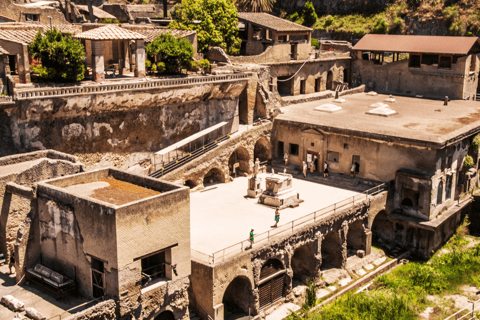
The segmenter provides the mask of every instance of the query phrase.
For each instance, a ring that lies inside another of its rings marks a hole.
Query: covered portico
[[[135,61],[135,77],[145,77],[145,53],[144,42],[145,36],[141,34],[113,25],[92,29],[74,36],[75,38],[91,42],[91,63],[93,78],[96,82],[101,82],[105,80],[105,51],[106,47],[103,43],[114,41],[118,43],[118,51],[113,48],[118,56],[118,61],[106,61],[110,64],[118,63],[119,72],[122,73],[124,69],[128,69],[130,64],[129,45],[129,41],[135,41],[134,53]]]

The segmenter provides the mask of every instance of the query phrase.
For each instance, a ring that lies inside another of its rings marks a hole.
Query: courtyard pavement
[[[208,186],[202,191],[192,192],[190,196],[191,228],[191,248],[202,253],[210,254],[247,239],[251,228],[254,228],[254,233],[259,234],[273,229],[275,208],[256,203],[259,200],[246,197],[247,193],[248,179],[244,177],[238,177],[232,182],[224,184],[220,183]],[[293,178],[293,188],[300,194],[300,199],[305,200],[296,208],[287,208],[280,211],[280,219],[279,226],[285,225],[291,221],[338,202],[359,194],[358,192]],[[265,189],[265,177],[270,174],[259,174],[262,181],[262,188]]]

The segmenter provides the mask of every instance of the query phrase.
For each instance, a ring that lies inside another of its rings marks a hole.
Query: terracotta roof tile
[[[95,6],[91,6],[93,7],[93,12],[94,16],[100,19],[115,19],[117,18],[113,15]],[[88,5],[76,5],[76,6],[80,11],[85,12],[88,14],[89,12]]]
[[[186,37],[190,35],[195,34],[195,31],[185,30],[171,29],[161,28],[157,28],[159,29],[143,30],[139,30],[138,32],[146,36],[145,41],[147,43],[149,43],[153,41],[158,36],[166,33],[170,33],[174,36],[178,38],[179,37]]]
[[[81,39],[92,40],[138,40],[145,39],[145,35],[125,29],[112,24],[106,26],[93,29],[81,33],[76,35],[75,38]]]
[[[239,12],[239,20],[245,21],[261,27],[276,31],[285,32],[312,31],[312,29],[290,21],[265,13]]]
[[[19,43],[23,43],[30,44],[33,40],[38,32],[37,30],[13,30],[9,29],[11,30],[0,30],[0,39],[11,41]]]
[[[353,50],[368,51],[404,52],[447,54],[468,54],[474,45],[479,42],[479,38],[475,37],[433,36],[409,35],[392,35],[366,34],[353,48]]]

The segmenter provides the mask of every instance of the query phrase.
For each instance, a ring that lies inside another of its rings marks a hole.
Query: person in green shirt
[[[249,238],[251,245],[251,247],[253,247],[254,239],[254,229],[251,229],[250,233]]]

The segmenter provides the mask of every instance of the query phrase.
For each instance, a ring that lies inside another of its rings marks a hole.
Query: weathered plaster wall
[[[50,22],[48,16],[52,16],[52,24],[63,24],[67,23],[67,22],[63,13],[58,6],[58,4],[55,8],[43,7],[27,7],[20,5],[16,4],[14,0],[4,0],[0,2],[0,8],[2,15],[12,19],[19,22],[25,22],[26,20],[25,14],[39,14],[39,22],[43,24],[49,24]]]
[[[329,164],[331,172],[349,174],[353,155],[360,155],[360,166],[358,176],[363,178],[386,182],[394,179],[396,170],[403,168],[416,168],[434,172],[437,163],[436,151],[425,148],[357,137],[346,135],[328,133],[307,124],[299,124],[282,121],[275,121],[272,136],[273,153],[275,158],[283,158],[283,153],[279,155],[278,142],[283,141],[285,150],[289,150],[289,144],[299,144],[299,155],[290,154],[289,161],[293,164],[300,166],[307,156],[307,151],[317,153],[320,165],[326,160]],[[328,161],[327,156],[328,151],[339,152],[338,161]],[[324,167],[319,165],[317,170],[322,172]]]
[[[9,133],[17,151],[52,148],[67,152],[146,151],[156,151],[222,121],[229,121],[225,133],[237,131],[238,125],[238,97],[246,85],[246,80],[239,81],[217,84],[195,84],[191,86],[176,88],[155,89],[121,92],[105,92],[101,94],[84,94],[62,98],[63,97],[41,99],[37,98],[17,101],[16,106],[6,110],[10,124]]]
[[[478,73],[479,67],[477,62],[475,68],[475,72],[470,75],[470,56],[458,58],[457,62],[452,64],[452,69],[440,69],[435,64],[430,66],[422,64],[420,68],[410,68],[408,59],[398,61],[381,65],[374,64],[374,62],[362,59],[361,52],[357,52],[357,59],[352,61],[353,74],[352,75],[352,84],[356,85],[365,84],[369,90],[385,93],[395,93],[413,95],[420,95],[442,97],[447,96],[451,99],[474,99],[478,80]]]
[[[283,62],[291,60],[291,43],[281,43],[277,42],[273,45],[268,47],[261,53],[256,55],[236,56],[229,56],[231,62],[235,64],[250,63],[257,63],[255,64],[274,62]],[[298,53],[297,60],[306,60],[310,58],[310,53],[312,49],[311,44],[305,41],[298,44],[297,47]],[[250,43],[254,43],[260,45],[260,50],[264,50],[263,49],[261,42],[251,41]]]

